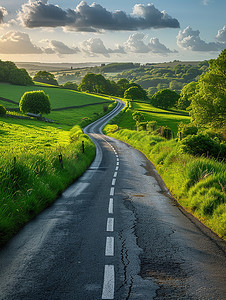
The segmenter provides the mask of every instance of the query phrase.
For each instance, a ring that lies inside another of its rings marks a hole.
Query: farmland
[[[96,119],[105,113],[102,106],[109,104],[113,108],[113,102],[108,99],[57,88],[52,88],[43,86],[43,90],[50,95],[51,103],[53,108],[65,108],[73,106],[79,107],[64,110],[54,111],[46,117],[53,119],[53,123],[48,123],[32,119],[22,119],[6,117],[0,117],[0,193],[1,202],[0,203],[0,245],[3,244],[23,226],[27,222],[37,214],[51,204],[62,191],[85,171],[95,157],[95,146],[87,136],[83,134],[82,129],[77,125],[86,125],[86,123]],[[29,87],[0,84],[0,96],[14,101],[19,103],[20,98],[25,91],[40,90],[40,87],[33,86]],[[7,108],[18,108],[18,104],[0,101]],[[82,153],[82,141],[84,141],[85,147],[85,154]],[[98,105],[84,106],[96,103],[103,103]],[[8,112],[9,116],[12,114],[19,114],[16,112]],[[59,155],[62,155],[62,164],[59,159]],[[102,104],[107,101],[107,104]]]

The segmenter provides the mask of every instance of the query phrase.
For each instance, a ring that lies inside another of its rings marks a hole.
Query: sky
[[[154,0],[150,1],[146,0],[96,0],[98,2],[69,0],[0,0],[0,59],[18,62],[61,62],[74,63],[97,62],[127,62],[148,63],[178,60],[183,61],[196,61],[216,58],[222,50],[226,48],[226,0]]]

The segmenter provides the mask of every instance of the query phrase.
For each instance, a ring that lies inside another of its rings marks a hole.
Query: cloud
[[[160,43],[158,38],[151,38],[149,43],[148,46],[150,50],[150,52],[158,54],[162,54],[177,53],[176,49],[175,51],[174,49],[173,51],[166,47],[164,44]]]
[[[48,4],[48,0],[34,0],[36,1],[29,0],[28,3],[23,4],[21,10],[18,14],[18,18],[21,23],[24,27],[32,28],[41,27],[53,27],[64,26],[74,22],[74,12],[69,9],[66,11],[63,10],[56,5]]]
[[[225,44],[217,43],[213,42],[207,43],[200,38],[200,31],[198,30],[195,31],[189,26],[183,30],[184,31],[180,30],[177,36],[177,45],[183,49],[185,50],[198,51],[219,51],[224,49],[225,48]]]
[[[146,46],[144,42],[145,35],[142,33],[136,33],[131,35],[130,35],[128,39],[124,44],[125,50],[129,52],[140,53],[147,53],[149,52],[149,48],[147,44]]]
[[[140,53],[149,53],[162,54],[164,55],[170,53],[174,53],[177,51],[172,51],[165,46],[164,44],[160,43],[158,38],[151,38],[149,43],[147,44],[145,44],[144,40],[146,36],[142,33],[137,33],[130,35],[130,36],[126,42],[124,43],[124,47],[127,52]]]
[[[117,31],[122,30],[126,30],[135,31],[140,29],[161,28],[169,27],[172,28],[178,28],[179,24],[178,20],[171,17],[165,11],[161,12],[152,4],[144,5],[140,4],[136,4],[133,9],[133,14],[128,14],[119,10],[112,13],[100,5],[95,3],[88,5],[86,1],[81,1],[74,10],[69,9],[65,10],[61,9],[59,6],[53,5],[48,3],[48,0],[37,0],[33,1],[29,0],[29,2],[22,5],[21,11],[19,12],[18,17],[23,26],[30,28],[41,27],[64,27],[68,30],[86,32],[97,32],[103,30],[113,30]]]
[[[107,57],[111,56],[108,54],[117,53],[123,54],[125,53],[123,48],[124,47],[118,46],[113,50],[114,49],[107,49],[104,44],[102,40],[99,38],[91,38],[81,43],[80,44],[80,50],[87,54],[91,56],[99,55],[100,54],[106,57]]]
[[[4,7],[0,6],[0,24],[3,23],[4,15],[5,17],[8,13],[6,9]]]
[[[202,4],[206,6],[207,5],[210,3],[210,0],[202,0]]]
[[[226,25],[221,29],[219,30],[216,36],[216,40],[221,43],[222,41],[222,43],[226,43]]]
[[[49,44],[47,48],[43,49],[43,51],[47,54],[54,54],[54,53],[62,55],[67,54],[74,54],[79,52],[79,49],[74,47],[71,48],[66,45],[62,42],[61,41],[51,40],[53,41],[48,41]]]
[[[10,31],[0,37],[0,53],[3,54],[38,54],[42,53],[42,50],[34,45],[32,43],[28,35],[28,34],[20,32],[12,31]]]

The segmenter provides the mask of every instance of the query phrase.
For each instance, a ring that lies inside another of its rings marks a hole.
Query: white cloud
[[[226,43],[226,25],[221,29],[219,30],[216,36],[216,40],[219,42]]]
[[[207,43],[199,37],[201,31],[197,30],[195,31],[189,26],[183,30],[184,31],[180,30],[177,36],[177,45],[183,49],[185,50],[198,51],[219,51],[224,49],[225,45],[224,45],[220,43],[211,42]]]
[[[123,48],[120,46],[118,46],[114,49],[107,49],[104,44],[102,40],[99,38],[91,38],[87,40],[80,43],[80,50],[85,53],[91,56],[99,55],[100,54],[106,57],[108,57],[113,53],[118,53],[123,54],[125,53]]]
[[[174,49],[173,51],[166,47],[164,44],[160,43],[158,38],[151,38],[149,43],[148,46],[150,50],[150,52],[158,54],[162,54],[177,53],[176,49],[175,51]]]
[[[10,31],[0,37],[0,53],[3,54],[38,54],[42,53],[42,50],[36,46],[32,44],[32,43],[28,35],[28,34],[20,32],[12,31]]]
[[[62,42],[61,41],[51,40],[53,41],[48,41],[49,44],[47,48],[43,49],[44,52],[48,54],[52,54],[54,53],[63,55],[64,54],[74,54],[80,51],[79,50],[77,47],[71,47],[71,48],[66,45]]]
[[[127,52],[140,53],[149,53],[162,54],[164,55],[170,53],[175,53],[175,51],[172,51],[165,46],[164,44],[160,43],[158,38],[151,38],[149,43],[145,44],[144,39],[147,37],[142,33],[137,33],[130,35],[130,36],[126,42],[124,43],[124,47]]]
[[[4,15],[5,17],[8,13],[6,9],[4,7],[0,6],[0,24],[3,23]]]
[[[202,0],[202,4],[206,6],[207,5],[210,3],[210,0]]]
[[[168,15],[165,11],[161,12],[152,4],[148,4],[147,6],[140,4],[136,4],[133,9],[133,14],[128,14],[119,10],[112,13],[99,4],[94,3],[90,5],[85,1],[81,1],[74,10],[70,9],[64,10],[56,5],[49,4],[47,0],[37,1],[39,0],[33,1],[29,0],[27,3],[23,4],[18,16],[20,21],[24,27],[32,28],[39,27],[66,27],[67,30],[88,32],[94,32],[104,30],[131,30],[133,31],[141,29],[158,28],[163,28],[167,27],[174,28],[178,28],[179,24],[178,20]]]
[[[130,35],[128,39],[124,44],[125,50],[129,52],[140,53],[148,53],[149,51],[149,47],[144,42],[145,35],[142,33],[136,33],[131,35]]]

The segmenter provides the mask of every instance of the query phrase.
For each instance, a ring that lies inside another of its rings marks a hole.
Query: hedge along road
[[[226,292],[225,269],[226,265],[225,244],[201,224],[182,210],[172,199],[152,164],[139,152],[126,144],[101,134],[101,129],[107,121],[122,109],[123,104],[119,103],[115,110],[108,115],[86,127],[85,132],[91,136],[97,147],[96,159],[87,171],[77,182],[67,189],[54,205],[46,210],[31,222],[0,251],[0,299],[73,299],[80,300],[115,299],[120,300],[173,299],[225,299]]]

